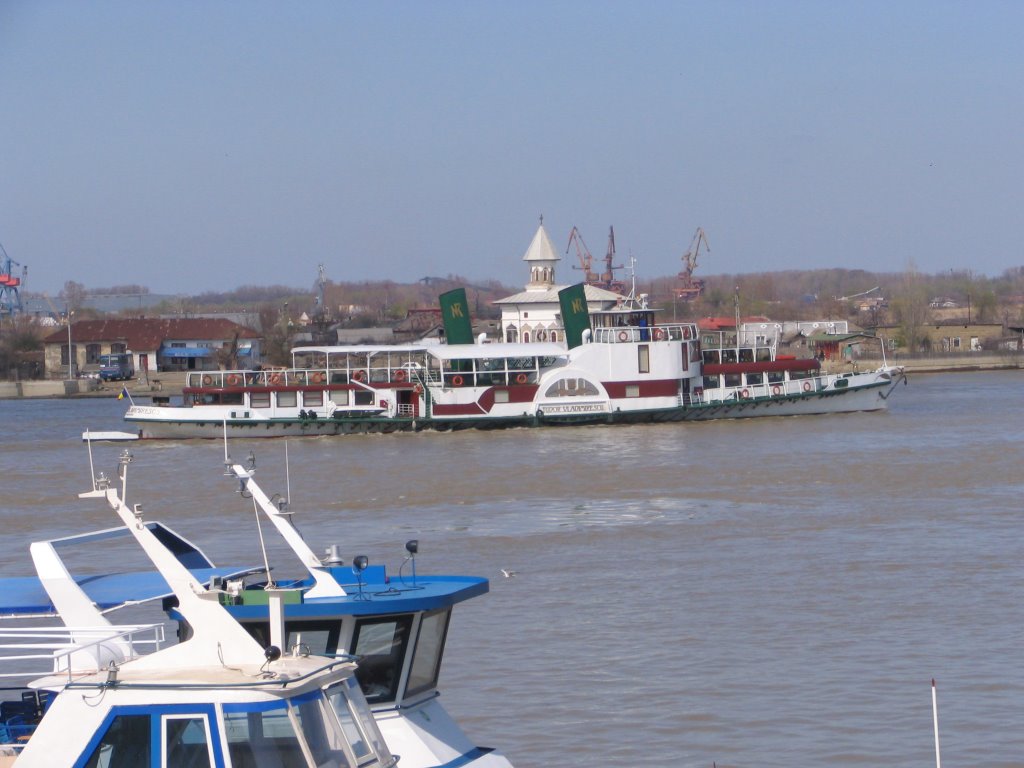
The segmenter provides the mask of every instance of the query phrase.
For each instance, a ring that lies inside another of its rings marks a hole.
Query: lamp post
[[[71,328],[73,312],[69,309],[67,310],[68,330],[68,360],[69,380],[74,380],[73,369],[72,337]]]

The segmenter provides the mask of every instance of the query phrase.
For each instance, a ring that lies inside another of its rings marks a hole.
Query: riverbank
[[[180,397],[186,380],[186,372],[163,372],[146,380],[135,380],[128,382],[105,382],[95,379],[0,382],[0,400],[20,398],[60,398],[117,397],[125,387],[131,397],[146,400],[153,397]],[[895,358],[886,360],[887,364],[904,366],[908,374],[923,374],[955,372],[1015,370],[1024,369],[1024,354],[965,353],[961,355],[931,356],[924,358]],[[855,365],[825,363],[823,371],[835,373],[876,368],[882,365],[881,359],[860,358]]]

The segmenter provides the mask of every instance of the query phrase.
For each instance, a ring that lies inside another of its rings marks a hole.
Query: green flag
[[[585,292],[585,285],[581,283],[565,288],[559,292],[560,307],[567,345],[571,349],[582,344],[582,335],[584,331],[590,329],[590,321]]]
[[[443,326],[448,344],[473,344],[473,336],[468,304],[465,288],[458,288],[440,295],[439,299],[442,313]]]

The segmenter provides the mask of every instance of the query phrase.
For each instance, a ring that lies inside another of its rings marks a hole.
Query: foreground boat
[[[590,314],[567,289],[561,292],[566,342],[383,345],[379,346],[311,346],[294,348],[292,368],[269,371],[244,370],[188,373],[182,405],[131,405],[123,419],[137,438],[217,438],[225,434],[258,437],[585,424],[641,423],[837,413],[885,409],[892,390],[905,376],[902,368],[887,366],[864,372],[823,373],[817,360],[782,359],[773,345],[763,341],[748,343],[718,332],[700,332],[693,323],[657,323],[655,310],[636,302]]]
[[[226,462],[226,473],[238,481],[237,488],[277,529],[308,573],[307,578],[283,584],[270,581],[268,567],[216,568],[196,546],[159,523],[144,523],[149,535],[163,543],[181,569],[187,569],[192,584],[209,582],[208,593],[262,649],[273,645],[289,656],[359,659],[354,678],[370,707],[388,753],[402,757],[402,764],[414,768],[437,768],[457,765],[475,768],[511,768],[507,759],[498,752],[473,744],[441,705],[437,687],[453,605],[489,591],[486,578],[416,574],[417,541],[406,542],[406,557],[397,577],[357,556],[350,567],[343,566],[335,545],[324,558],[317,557],[292,524],[284,503],[269,498],[254,480],[254,468]],[[66,623],[104,624],[103,611],[163,598],[163,607],[178,624],[178,638],[187,643],[202,632],[191,613],[183,609],[179,595],[154,574],[128,574],[72,578],[58,552],[74,546],[103,543],[128,532],[120,528],[33,544],[31,548],[39,579],[6,580],[0,587],[4,596],[0,609],[4,614],[37,615],[57,612]]]
[[[65,604],[79,618],[92,611],[90,627],[67,626],[60,637],[43,644],[39,627],[7,630],[3,669],[39,660],[51,665],[50,673],[35,679],[18,704],[39,707],[37,714],[5,715],[0,737],[9,744],[3,764],[24,768],[35,766],[192,766],[285,768],[290,766],[385,768],[397,762],[388,750],[354,676],[355,665],[350,657],[331,659],[303,654],[282,654],[280,645],[261,646],[222,606],[217,592],[204,587],[146,523],[137,505],[131,510],[111,484],[101,477],[87,497],[105,499],[163,577],[194,632],[181,644],[140,655],[139,634],[151,630],[159,644],[159,626],[114,627],[60,571],[39,574],[45,583],[53,579],[57,604]],[[280,614],[271,623],[281,624]]]

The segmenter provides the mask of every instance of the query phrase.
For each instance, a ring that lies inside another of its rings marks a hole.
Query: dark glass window
[[[356,675],[368,701],[372,703],[395,700],[406,648],[409,638],[412,616],[404,616],[364,619],[359,621],[356,626],[352,643],[351,653],[359,657]]]
[[[150,715],[121,715],[115,717],[93,752],[85,763],[85,768],[136,768],[150,765],[151,761]]]

